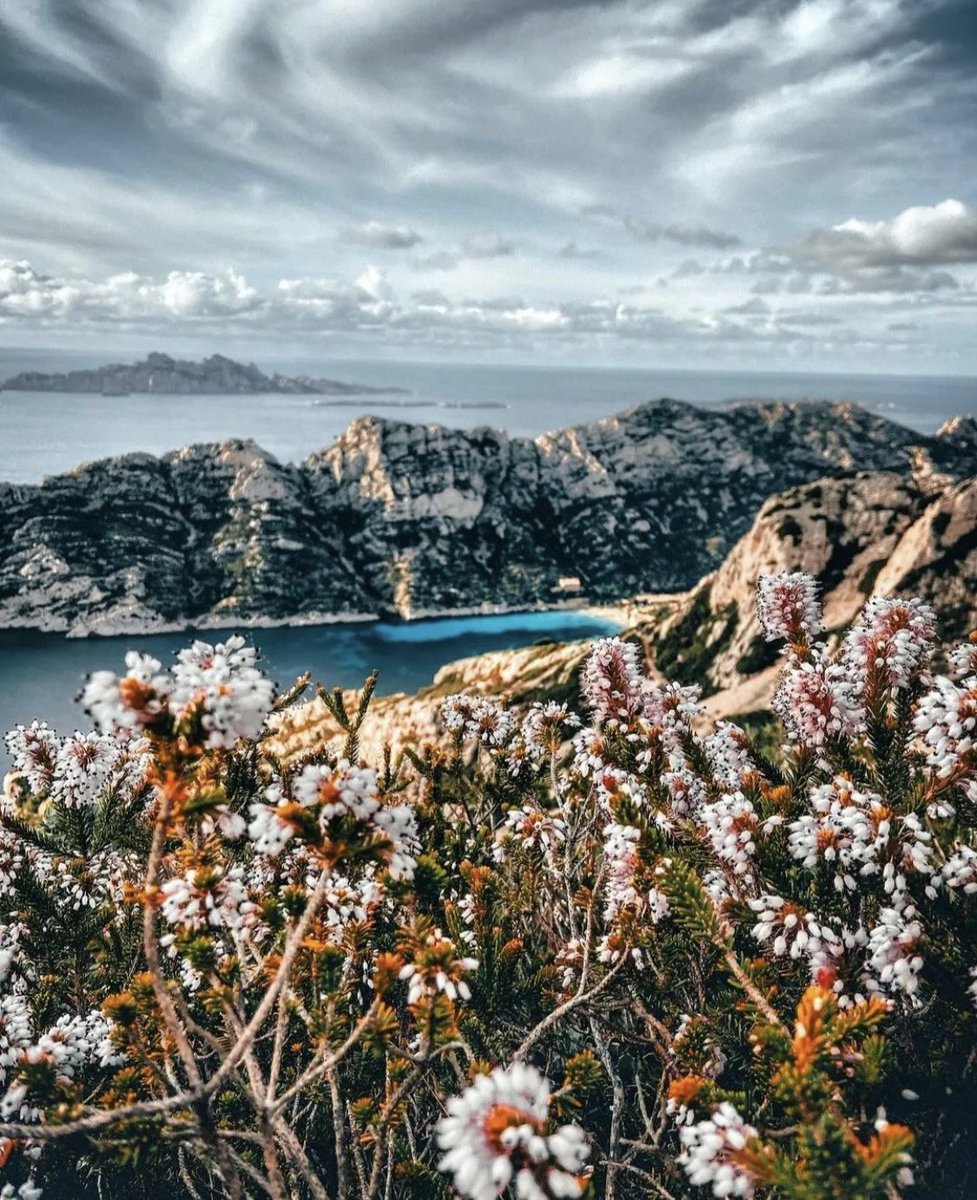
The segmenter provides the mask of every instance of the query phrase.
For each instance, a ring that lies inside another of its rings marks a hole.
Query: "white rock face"
[[[778,672],[772,667],[775,651],[766,649],[755,613],[755,585],[760,575],[785,571],[805,571],[822,581],[825,624],[829,630],[844,630],[870,597],[888,595],[919,596],[933,604],[948,623],[943,633],[961,637],[977,624],[977,479],[956,484],[929,469],[918,475],[903,476],[888,472],[862,473],[805,484],[768,500],[749,531],[735,546],[719,569],[701,582],[653,633],[661,661],[671,664],[685,626],[698,621],[698,637],[708,650],[696,659],[680,652],[673,673],[682,680],[685,667],[714,695],[709,705],[713,712],[726,713],[760,707],[768,701]]]
[[[760,563],[806,558],[819,574],[840,574],[831,600],[841,619],[856,600],[861,577],[891,552],[905,528],[885,515],[909,510],[897,492],[912,475],[914,494],[936,493],[941,471],[959,480],[977,474],[977,434],[964,422],[930,440],[851,406],[766,404],[714,411],[665,400],[531,441],[484,428],[457,430],[370,418],[357,419],[333,445],[300,466],[281,464],[250,440],[190,446],[159,459],[141,453],[86,465],[35,487],[0,486],[0,624],[75,630],[169,626],[212,621],[296,621],[315,613],[418,613],[549,602],[562,578],[579,578],[582,596],[604,601],[645,592],[686,589],[721,563],[770,495],[832,473],[853,460],[893,478],[860,483],[846,500],[825,485],[821,498],[786,499],[757,526],[747,550],[725,567],[716,583],[716,613],[735,603],[741,625],[731,636],[717,627],[725,672],[750,643],[744,577]],[[842,566],[837,556],[851,542],[851,559]]]

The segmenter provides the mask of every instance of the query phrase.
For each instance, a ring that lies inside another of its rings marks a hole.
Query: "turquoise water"
[[[475,654],[527,645],[542,639],[561,641],[594,638],[617,632],[617,624],[583,612],[555,611],[435,619],[408,623],[372,622],[355,625],[291,627],[243,631],[249,642],[261,648],[263,667],[282,687],[288,686],[307,669],[325,686],[357,687],[375,667],[380,671],[378,693],[411,692],[427,684],[444,663]],[[89,727],[84,713],[75,700],[88,673],[98,669],[122,670],[125,651],[133,649],[152,654],[165,663],[194,637],[194,632],[77,640],[31,631],[0,631],[0,731],[40,718],[62,732]],[[197,634],[207,641],[221,640],[233,630]],[[8,765],[5,753],[0,749],[0,768]]]

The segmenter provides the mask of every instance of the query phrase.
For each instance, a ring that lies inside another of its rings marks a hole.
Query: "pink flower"
[[[793,643],[805,641],[817,635],[823,628],[821,608],[817,596],[817,583],[809,574],[797,572],[762,576],[757,584],[757,614],[766,639],[772,641],[783,639]]]
[[[583,696],[598,722],[614,727],[630,725],[644,711],[643,687],[644,681],[638,658],[638,648],[633,644],[617,638],[605,638],[595,643],[584,666],[581,679]]]

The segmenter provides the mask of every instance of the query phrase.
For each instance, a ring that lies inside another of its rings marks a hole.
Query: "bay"
[[[306,670],[327,687],[358,688],[373,669],[380,669],[378,693],[413,692],[431,681],[438,668],[461,657],[528,645],[541,640],[564,641],[595,638],[616,632],[620,626],[608,618],[586,611],[560,610],[441,618],[404,623],[378,622],[240,630],[249,643],[260,647],[263,669],[284,689]],[[177,633],[74,640],[56,634],[9,630],[0,632],[0,733],[34,719],[45,720],[60,733],[91,726],[76,699],[89,673],[100,668],[122,672],[127,649],[152,654],[165,664],[195,637],[211,642],[223,640],[234,630]],[[10,766],[5,748],[0,745],[0,771]]]

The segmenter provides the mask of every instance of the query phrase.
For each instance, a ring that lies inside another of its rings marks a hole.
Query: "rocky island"
[[[111,364],[95,369],[76,370],[65,373],[24,372],[4,381],[2,390],[113,395],[140,394],[190,394],[213,395],[242,394],[299,394],[341,396],[379,395],[406,395],[405,388],[375,387],[323,378],[303,376],[267,375],[252,363],[245,365],[217,353],[199,362],[175,359],[164,353],[152,352],[143,361],[133,364]]]
[[[907,481],[905,497],[884,505],[869,542],[898,532],[943,493],[977,474],[977,439],[972,419],[952,421],[931,438],[848,404],[746,403],[721,412],[667,399],[638,405],[618,415],[529,440],[487,428],[457,430],[370,417],[355,420],[334,444],[298,465],[282,464],[251,441],[189,446],[159,458],[139,453],[96,462],[30,486],[0,484],[0,626],[105,634],[215,625],[305,622],[396,614],[406,617],[496,606],[533,607],[577,596],[595,601],[690,588],[719,565],[771,496],[804,485],[870,471]],[[870,501],[862,486],[845,483],[823,493],[839,497],[806,534],[793,500],[776,517],[787,539],[816,537],[846,554],[836,526],[851,521]],[[858,571],[876,570],[866,553]],[[708,603],[726,608],[718,590]]]

